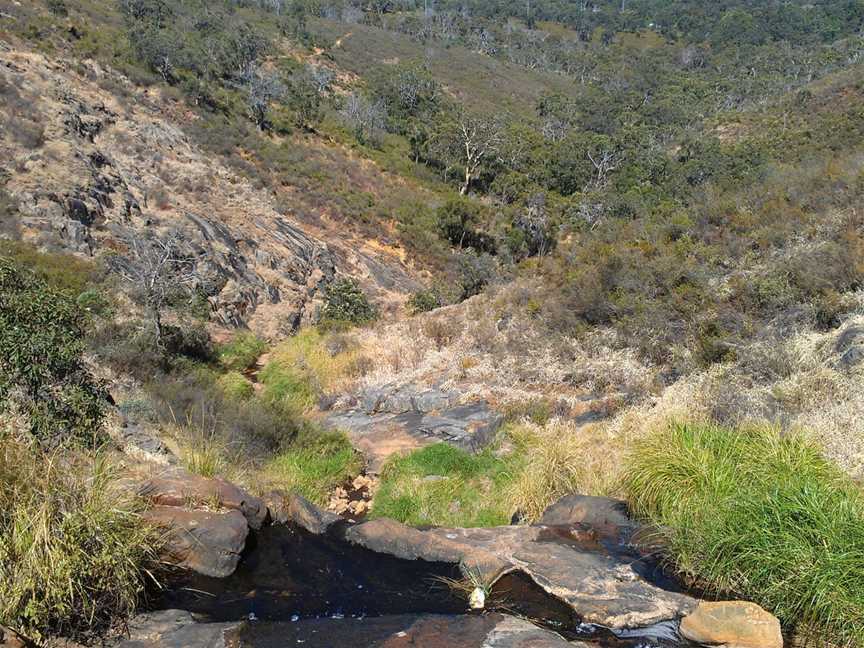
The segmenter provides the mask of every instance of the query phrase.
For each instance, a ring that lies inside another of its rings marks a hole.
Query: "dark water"
[[[316,536],[292,525],[273,525],[251,535],[243,558],[234,575],[220,580],[187,573],[177,576],[155,600],[155,607],[163,609],[185,609],[197,614],[201,621],[222,621],[253,620],[243,631],[238,646],[266,647],[298,642],[331,647],[375,645],[371,637],[393,633],[393,629],[417,620],[417,615],[447,615],[439,618],[459,619],[460,624],[477,624],[481,620],[468,620],[465,595],[454,592],[443,580],[462,577],[454,564],[404,560],[368,550],[343,541],[345,525],[333,527],[327,535]],[[660,625],[622,636],[603,628],[583,623],[568,605],[546,593],[525,574],[518,572],[501,577],[487,599],[487,609],[525,617],[572,640],[581,639],[616,648],[658,647],[669,648],[691,645],[679,638],[673,624]],[[608,551],[603,542],[548,531],[546,542],[578,542],[580,549]],[[645,560],[645,571],[658,569]]]

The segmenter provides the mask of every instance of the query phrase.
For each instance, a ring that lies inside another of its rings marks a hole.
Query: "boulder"
[[[329,527],[340,519],[336,514],[320,509],[298,494],[286,494],[280,491],[271,491],[265,498],[271,521],[280,524],[285,524],[292,522],[309,532],[318,535],[325,533]]]
[[[626,542],[638,530],[639,525],[628,517],[626,502],[610,498],[572,494],[547,507],[538,524],[551,526],[570,525],[586,525],[600,538]]]
[[[740,601],[728,602],[710,602],[702,601],[694,611],[682,619],[680,626],[681,635],[697,643],[726,648],[782,648],[783,642],[779,620],[759,606],[753,603]]]
[[[128,638],[118,643],[118,648],[227,648],[226,631],[235,630],[242,624],[216,623],[197,623],[189,612],[177,610],[166,610],[139,615],[130,622],[128,628]]]
[[[835,341],[834,350],[838,357],[837,363],[840,368],[846,370],[850,370],[862,363],[864,360],[864,327],[856,325],[849,325],[839,335]]]
[[[144,513],[144,518],[150,522],[166,529],[164,552],[167,559],[179,566],[207,576],[222,578],[233,573],[240,559],[249,530],[246,518],[239,511],[215,512],[200,510],[188,510],[170,506],[157,506]]]
[[[346,540],[374,551],[412,560],[418,559],[456,564],[491,586],[504,574],[517,571],[525,574],[546,592],[565,603],[586,622],[617,629],[644,627],[658,622],[677,619],[693,610],[698,602],[687,595],[665,590],[644,579],[638,572],[639,560],[631,557],[618,557],[596,548],[588,549],[546,534],[542,527],[517,526],[471,529],[434,528],[425,530],[415,529],[389,519],[377,519],[348,528]]]
[[[225,508],[240,511],[253,529],[260,529],[267,517],[267,507],[261,499],[253,496],[237,486],[222,479],[212,479],[190,473],[180,468],[171,468],[148,480],[141,486],[139,494],[157,505],[172,506],[204,505]]]

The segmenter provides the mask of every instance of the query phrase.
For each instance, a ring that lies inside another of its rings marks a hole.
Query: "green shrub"
[[[337,280],[329,287],[324,307],[321,314],[322,322],[331,324],[336,323],[347,323],[355,325],[361,325],[374,321],[378,316],[378,311],[369,301],[367,297],[360,288],[353,280],[345,278]]]
[[[244,371],[253,367],[266,348],[266,343],[251,332],[240,332],[228,343],[222,346],[218,352],[220,363],[229,370]]]
[[[798,436],[781,436],[773,429],[729,429],[708,425],[673,425],[661,433],[636,445],[628,461],[625,482],[633,512],[659,525],[672,557],[680,570],[704,586],[724,596],[733,595],[753,600],[774,612],[788,629],[805,628],[818,632],[823,639],[839,644],[864,645],[864,502],[859,487],[821,456],[818,450]]]
[[[414,293],[409,299],[407,303],[408,310],[412,314],[417,314],[431,311],[442,306],[442,300],[436,291],[429,289],[425,289]]]
[[[91,286],[98,278],[98,269],[93,263],[68,254],[43,252],[28,243],[0,239],[0,258],[5,257],[16,267],[30,271],[52,288],[75,297],[95,289]]]
[[[85,317],[75,301],[65,293],[49,287],[45,281],[7,261],[0,259],[0,410],[20,409],[28,419],[31,433],[42,442],[53,444],[70,438],[94,447],[104,439],[100,431],[104,410],[106,392],[89,373],[83,360]]]
[[[124,620],[136,611],[147,581],[152,579],[160,535],[141,521],[139,503],[123,491],[113,487],[117,476],[104,458],[45,452],[8,437],[0,437],[0,623],[31,637],[63,636],[82,639]]]

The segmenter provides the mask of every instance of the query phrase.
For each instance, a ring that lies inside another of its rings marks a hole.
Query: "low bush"
[[[214,446],[223,447],[230,451],[230,456],[244,456],[250,459],[263,459],[289,446],[301,427],[300,421],[255,398],[244,400],[227,398],[217,382],[218,378],[205,369],[196,371],[190,368],[181,378],[164,378],[160,381],[148,384],[147,388],[159,419],[163,424],[175,426],[181,444],[193,448],[204,439],[212,439]]]
[[[115,480],[114,470],[104,457],[44,452],[5,433],[0,439],[0,623],[30,637],[64,636],[83,640],[132,615],[141,603],[146,582],[154,576],[150,570],[154,565],[161,536],[143,522],[139,514],[140,502],[112,486]]]
[[[338,433],[324,433],[309,429],[292,447],[276,456],[264,467],[263,474],[264,478],[270,486],[290,492],[297,492],[316,504],[324,505],[333,489],[345,483],[358,474],[362,467],[362,457],[357,454],[345,436]]]
[[[807,630],[836,645],[864,645],[864,499],[858,486],[822,457],[819,451],[799,436],[782,436],[772,428],[732,429],[709,425],[673,425],[635,445],[626,467],[625,486],[634,513],[658,525],[678,570],[713,592],[750,599],[773,611],[789,630]]]
[[[322,323],[332,325],[346,324],[359,325],[370,323],[378,318],[377,308],[369,302],[368,298],[354,281],[346,278],[338,280],[331,285],[328,290],[325,304],[321,314]]]
[[[407,303],[407,307],[410,313],[415,315],[417,314],[431,311],[442,306],[443,302],[440,296],[436,291],[429,289],[425,289],[414,293],[409,299]]]

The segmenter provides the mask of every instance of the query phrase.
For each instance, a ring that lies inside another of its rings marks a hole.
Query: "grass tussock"
[[[304,439],[299,439],[293,446],[277,455],[262,469],[260,477],[268,488],[276,488],[289,492],[296,492],[318,505],[325,505],[331,492],[337,487],[347,482],[359,473],[362,467],[362,457],[358,455],[344,435],[337,433],[317,433]]]
[[[858,486],[801,436],[782,436],[771,427],[729,429],[719,426],[674,424],[634,445],[625,473],[625,485],[632,508],[639,515],[659,525],[671,555],[680,570],[711,589],[753,600],[774,612],[789,629],[805,628],[836,644],[860,646],[864,640],[864,499]]]
[[[112,487],[116,472],[105,456],[59,451],[47,454],[6,434],[0,438],[0,623],[31,637],[64,636],[84,639],[133,614],[141,601],[146,581],[152,577],[147,567],[156,557],[160,537],[139,516],[139,502]]]
[[[337,334],[325,334],[313,328],[307,328],[273,348],[271,360],[261,373],[260,379],[264,386],[263,399],[285,410],[299,415],[313,407],[320,396],[330,393],[337,389],[356,373],[359,355],[355,346],[347,337]]]
[[[234,371],[241,372],[252,368],[267,348],[266,343],[251,332],[240,333],[232,340],[220,348],[218,352],[219,362],[227,369]]]
[[[578,429],[574,424],[554,419],[543,426],[526,422],[513,428],[509,434],[516,446],[516,453],[523,457],[524,465],[510,486],[509,499],[512,507],[520,513],[525,520],[536,521],[549,505],[566,495],[576,492],[599,495],[612,493],[615,488],[614,480],[615,466],[623,455],[623,448],[614,438],[605,436],[600,428],[588,426]]]
[[[615,491],[614,467],[623,455],[623,447],[597,427],[578,428],[573,423],[553,418],[542,425],[525,420],[517,424],[508,425],[502,434],[499,447],[493,447],[477,455],[472,455],[445,444],[437,444],[391,460],[382,473],[381,482],[373,503],[373,515],[381,517],[390,517],[409,524],[472,527],[508,524],[516,512],[524,521],[535,522],[550,504],[570,493],[608,494]]]
[[[382,473],[380,486],[373,503],[373,516],[388,517],[413,525],[468,526],[492,526],[508,524],[512,515],[510,503],[501,495],[509,486],[514,476],[518,458],[500,458],[488,451],[474,456],[442,443],[423,448],[408,455],[390,460]]]

